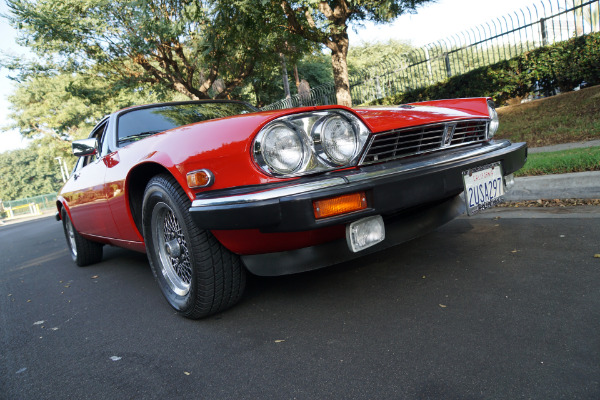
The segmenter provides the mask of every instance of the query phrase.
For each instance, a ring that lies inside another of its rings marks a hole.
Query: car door
[[[67,202],[73,223],[78,232],[83,234],[109,238],[114,236],[116,229],[114,221],[107,203],[107,196],[105,183],[106,165],[103,161],[102,146],[108,124],[108,118],[98,124],[90,134],[90,138],[96,139],[98,144],[98,154],[80,157],[71,177],[63,189],[63,196]]]

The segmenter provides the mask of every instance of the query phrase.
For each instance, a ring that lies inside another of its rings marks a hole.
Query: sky
[[[401,16],[391,24],[380,25],[366,24],[361,27],[356,27],[350,30],[350,45],[366,42],[387,41],[391,39],[407,41],[416,46],[422,46],[474,27],[532,4],[538,5],[549,0],[438,0],[418,8],[417,14],[409,14]],[[6,151],[24,147],[26,143],[16,131],[2,131],[2,127],[9,125],[8,111],[9,103],[7,98],[15,89],[14,82],[7,78],[8,71],[2,67],[0,71],[0,153]],[[16,45],[15,40],[17,33],[8,23],[5,18],[0,18],[0,53],[13,55],[26,54],[26,50]],[[8,12],[5,1],[0,0],[0,16]]]

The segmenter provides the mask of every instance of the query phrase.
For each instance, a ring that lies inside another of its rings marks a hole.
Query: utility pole
[[[59,167],[61,174],[63,182],[64,183],[66,183],[67,178],[66,180],[65,172],[63,169],[62,157],[56,157],[54,158],[58,161]],[[66,170],[66,165],[65,168]]]
[[[290,92],[288,76],[286,63],[284,54],[280,53],[282,68],[282,74],[284,90],[286,98],[289,99],[291,96]]]
[[[64,169],[64,171],[66,179],[70,178],[68,177],[70,176],[68,167],[65,159],[62,160],[62,161]]]

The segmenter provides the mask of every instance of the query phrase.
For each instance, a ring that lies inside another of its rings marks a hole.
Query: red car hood
[[[254,116],[257,126],[261,126],[273,119],[295,113],[336,108],[341,108],[355,113],[361,117],[371,132],[376,133],[415,126],[456,120],[490,118],[488,111],[487,98],[468,98],[464,99],[439,100],[407,104],[398,106],[379,106],[352,109],[336,105],[265,111],[254,114],[242,116],[246,121],[252,115]]]
[[[376,133],[391,130],[446,121],[460,120],[476,118],[489,118],[487,106],[487,99],[483,98],[476,98],[472,99],[443,100],[410,104],[399,106],[364,108],[353,110],[360,116],[361,116],[372,132]]]

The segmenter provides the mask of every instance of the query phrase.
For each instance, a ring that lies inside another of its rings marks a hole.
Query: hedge
[[[600,33],[592,33],[530,51],[509,60],[503,61],[456,76],[434,85],[401,93],[368,103],[372,105],[376,104],[385,105],[399,104],[437,99],[471,97],[492,97],[497,104],[504,104],[508,99],[524,96],[534,91],[539,91],[547,95],[557,88],[561,91],[568,91],[585,82],[589,85],[600,84]]]

